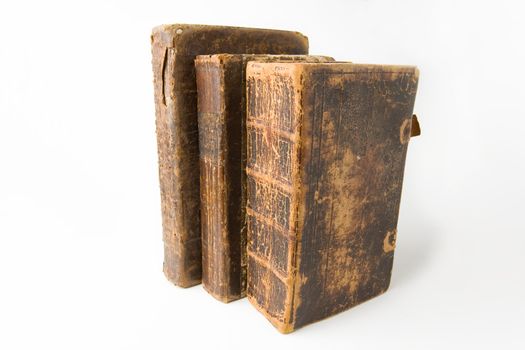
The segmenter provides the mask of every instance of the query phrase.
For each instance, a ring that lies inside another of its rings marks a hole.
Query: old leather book
[[[216,26],[175,24],[161,26],[154,28],[151,37],[152,45],[157,134],[164,248],[164,273],[171,282],[182,287],[188,287],[201,282],[201,252],[199,184],[199,156],[197,114],[197,98],[194,63],[195,55],[224,52],[233,53],[273,53],[306,54],[308,50],[308,41],[306,37],[296,32]]]
[[[289,61],[330,62],[332,58],[320,56],[292,55],[263,55],[217,54],[197,56],[195,61],[198,97],[198,116],[200,160],[201,222],[202,248],[202,281],[204,289],[221,302],[229,302],[244,297],[246,288],[246,227],[245,223],[246,181],[245,169],[246,157],[245,69],[248,61],[268,62],[275,61]]]
[[[285,333],[343,311],[386,291],[390,281],[406,151],[411,134],[412,114],[419,73],[415,67],[368,65],[345,63],[269,63],[249,62],[247,69],[247,211],[248,269],[247,295],[251,303],[265,315],[278,330]]]

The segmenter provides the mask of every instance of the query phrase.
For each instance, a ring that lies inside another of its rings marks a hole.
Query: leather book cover
[[[419,134],[412,117],[418,79],[418,68],[406,66],[365,65],[346,63],[271,63],[249,62],[247,69],[247,214],[248,268],[247,294],[249,301],[268,318],[279,331],[286,333],[313,322],[329,317],[385,292],[389,286],[393,261],[405,160],[410,136]]]
[[[164,260],[163,269],[167,278],[178,286],[187,287],[200,283],[202,270],[201,257],[199,166],[199,150],[197,118],[197,97],[194,61],[196,55],[226,52],[231,53],[271,53],[304,54],[308,53],[308,39],[300,33],[286,31],[216,26],[174,24],[155,27],[151,36],[157,135],[164,249]]]
[[[198,97],[198,116],[200,160],[201,224],[202,246],[202,283],[206,291],[222,302],[229,302],[244,297],[246,288],[246,228],[245,221],[246,179],[245,169],[246,161],[246,124],[245,74],[246,64],[250,61],[268,62],[287,61],[329,62],[334,60],[330,57],[299,55],[264,55],[216,54],[197,56],[195,61]]]

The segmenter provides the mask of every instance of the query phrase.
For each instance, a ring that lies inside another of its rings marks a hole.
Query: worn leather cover
[[[286,333],[305,325],[331,316],[385,292],[390,284],[406,151],[411,134],[412,114],[419,74],[416,67],[367,65],[344,63],[266,63],[250,62],[247,68],[248,109],[247,122],[247,206],[248,272],[247,295],[251,303],[265,315],[279,331]]]
[[[201,249],[199,185],[199,156],[197,114],[197,96],[194,63],[195,55],[226,52],[231,53],[273,53],[306,54],[308,50],[308,39],[298,32],[216,26],[174,24],[154,27],[151,38],[152,45],[158,150],[164,248],[164,273],[171,282],[182,287],[188,287],[201,282]]]
[[[245,213],[246,190],[245,173],[246,156],[245,109],[245,70],[247,62],[252,61],[266,62],[289,61],[327,62],[334,61],[331,57],[298,55],[263,55],[218,54],[197,56],[195,61],[198,93],[198,115],[200,158],[201,224],[202,246],[202,286],[219,301],[228,302],[244,297],[246,286],[246,236]]]

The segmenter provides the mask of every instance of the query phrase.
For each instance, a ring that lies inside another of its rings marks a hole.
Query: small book
[[[247,212],[248,269],[247,294],[250,302],[267,317],[278,330],[285,333],[338,313],[385,292],[390,282],[405,160],[412,127],[412,115],[418,80],[418,71],[415,67],[371,65],[344,63],[272,63],[250,62],[247,67]]]
[[[328,62],[334,60],[330,57],[298,55],[256,55],[234,54],[198,55],[195,61],[198,97],[198,116],[200,159],[201,225],[202,245],[202,281],[204,289],[221,302],[229,302],[244,297],[246,288],[246,236],[245,213],[246,191],[246,115],[245,80],[246,64],[251,61],[266,62],[289,61]]]
[[[201,259],[199,164],[198,128],[197,123],[197,96],[195,76],[194,60],[197,55],[225,52],[232,53],[308,54],[308,39],[300,33],[287,31],[216,26],[175,24],[159,26],[153,29],[151,40],[152,46],[156,119],[156,128],[158,149],[164,250],[164,272],[167,278],[178,286],[187,287],[200,283],[202,270]]]

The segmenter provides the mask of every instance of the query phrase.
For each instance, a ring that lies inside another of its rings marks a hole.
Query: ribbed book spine
[[[249,63],[247,68],[248,110],[247,218],[248,222],[248,299],[282,332],[290,332],[300,327],[336,314],[383,293],[388,289],[392,268],[406,152],[411,135],[418,135],[412,115],[419,73],[415,67],[399,66],[362,65],[346,63]]]
[[[219,56],[200,56],[195,60],[198,93],[201,197],[201,222],[203,265],[203,286],[214,297],[224,302],[229,302],[245,296],[246,272],[245,252],[246,240],[244,220],[245,187],[244,189],[243,138],[244,114],[233,107],[242,105],[242,70],[241,57],[230,57],[226,62]]]
[[[300,128],[298,120],[300,112],[297,107],[301,97],[296,88],[298,83],[297,78],[290,71],[278,70],[272,72],[271,77],[261,75],[260,64],[251,62],[247,79],[247,142],[248,146],[247,169],[247,192],[248,258],[248,299],[279,328],[289,323],[292,294],[291,284],[293,280],[297,223],[297,197],[300,184],[298,173]]]
[[[308,39],[298,32],[274,30],[218,26],[174,24],[155,27],[151,37],[152,44],[156,121],[164,248],[164,260],[163,269],[167,278],[175,284],[182,287],[189,287],[201,282],[202,271],[200,209],[200,167],[196,79],[194,61],[196,56],[223,52],[234,53],[266,54],[271,53],[306,54],[308,50]]]
[[[225,303],[245,296],[246,282],[246,222],[245,218],[246,192],[246,161],[247,157],[246,134],[246,87],[245,70],[248,62],[332,62],[333,58],[322,56],[292,55],[215,54],[198,56],[195,62],[197,79],[199,122],[201,180],[200,184],[201,194],[201,228],[203,248],[203,286],[212,295]]]

